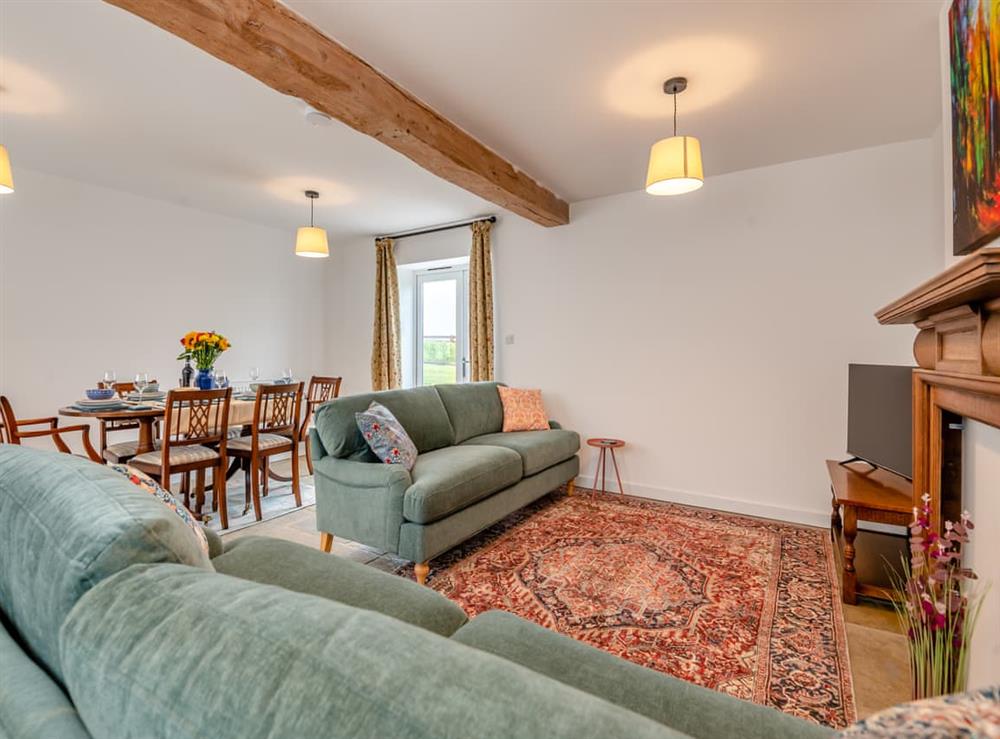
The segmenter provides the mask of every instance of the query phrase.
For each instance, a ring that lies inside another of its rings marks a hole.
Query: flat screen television
[[[847,450],[850,455],[908,478],[912,478],[912,367],[887,365],[849,364],[849,394]]]

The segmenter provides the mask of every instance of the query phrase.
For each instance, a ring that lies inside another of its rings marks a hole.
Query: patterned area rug
[[[844,727],[856,719],[846,636],[830,540],[825,530],[642,499],[581,491],[572,497],[552,495],[508,518],[433,562],[429,585],[464,607],[470,616],[499,607],[634,662],[686,680],[833,727]]]

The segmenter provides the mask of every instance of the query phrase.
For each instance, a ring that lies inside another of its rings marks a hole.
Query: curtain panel
[[[375,245],[376,265],[373,340],[371,361],[372,389],[376,391],[399,388],[401,384],[400,319],[399,308],[399,296],[397,270],[394,252],[394,241],[390,239],[377,239]]]
[[[470,377],[471,381],[489,381],[494,379],[494,317],[493,274],[491,244],[491,223],[487,221],[477,221],[471,225],[473,236],[469,265],[469,333]]]

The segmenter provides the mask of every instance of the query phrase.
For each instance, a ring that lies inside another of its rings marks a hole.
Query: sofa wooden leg
[[[334,538],[332,534],[325,532],[321,532],[320,543],[320,548],[323,552],[330,553],[332,548],[333,540]]]
[[[414,563],[414,569],[416,580],[419,584],[424,585],[426,581],[430,568],[428,562]]]
[[[574,492],[575,488],[575,480],[571,479],[566,484],[566,492],[567,496],[572,496]]]

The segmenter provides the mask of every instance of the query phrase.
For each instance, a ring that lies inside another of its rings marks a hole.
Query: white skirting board
[[[824,511],[784,507],[755,503],[749,501],[689,491],[662,488],[623,482],[626,494],[655,500],[675,503],[776,520],[825,528],[829,528],[831,520],[831,510]],[[907,528],[870,522],[858,521],[858,529],[891,534],[905,534]],[[577,486],[590,489],[594,481],[593,475],[588,476],[580,475],[574,480]],[[617,481],[609,481],[609,494],[618,495]]]
[[[743,500],[688,491],[660,488],[623,482],[626,494],[657,500],[747,515],[827,528],[830,524],[830,510],[823,511],[789,508],[751,502]],[[580,487],[589,488],[595,480],[592,476],[577,476],[575,483]],[[617,494],[617,485],[614,481],[609,487],[612,496]]]

